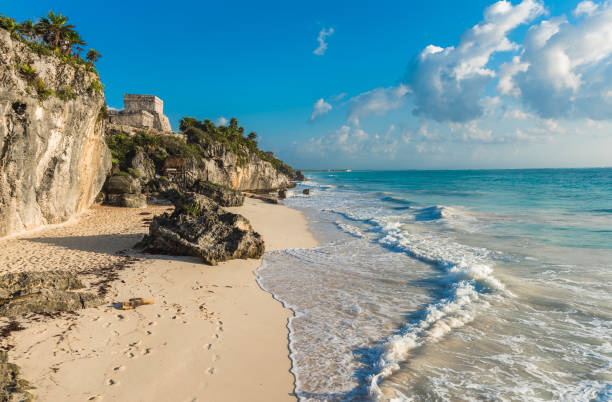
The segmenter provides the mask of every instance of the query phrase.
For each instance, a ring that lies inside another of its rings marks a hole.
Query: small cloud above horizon
[[[326,30],[325,28],[321,29],[321,30],[318,35],[317,40],[319,44],[319,45],[313,52],[313,54],[321,56],[324,55],[327,50],[328,46],[328,43],[326,42],[326,38],[334,33],[334,29],[335,28],[331,27],[330,28]]]
[[[318,117],[328,114],[329,112],[332,108],[331,104],[325,102],[324,98],[319,98],[321,99],[317,100],[313,106],[313,110],[311,114],[310,121],[313,121]]]
[[[228,120],[224,117],[220,117],[215,120],[215,124],[218,126],[226,126],[228,122]]]

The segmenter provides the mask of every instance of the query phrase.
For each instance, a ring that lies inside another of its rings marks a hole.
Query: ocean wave
[[[359,238],[363,238],[364,234],[361,229],[352,225],[345,224],[340,222],[336,222],[336,225],[344,232]]]
[[[309,187],[327,189],[331,189],[336,188],[336,186],[327,184],[322,184],[312,180],[307,180],[300,183],[302,186]]]
[[[474,219],[469,214],[456,208],[445,206],[436,205],[419,209],[415,211],[414,220],[417,221],[428,221],[444,219]]]
[[[396,196],[385,195],[380,198],[380,200],[386,202],[390,202],[398,204],[406,205],[410,206],[415,204],[411,201],[407,199],[398,197]]]
[[[444,274],[442,282],[445,286],[444,297],[422,310],[422,317],[418,321],[405,325],[397,334],[390,337],[379,346],[380,358],[375,367],[376,374],[372,375],[369,387],[369,394],[377,400],[383,396],[379,384],[399,369],[400,363],[406,360],[410,351],[425,344],[436,342],[456,328],[461,327],[473,320],[475,303],[488,293],[497,292],[508,294],[503,283],[493,276],[493,270],[485,261],[490,252],[486,249],[469,247],[445,239],[439,235],[427,234],[412,234],[402,229],[401,223],[379,220],[381,237],[377,240],[380,244],[406,253],[422,261],[438,266]]]
[[[561,391],[559,400],[564,401],[582,401],[607,402],[612,400],[612,383],[608,382],[588,380],[585,380],[572,387],[569,387]]]

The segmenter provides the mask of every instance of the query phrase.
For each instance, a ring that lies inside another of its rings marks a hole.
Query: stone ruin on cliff
[[[172,130],[168,119],[163,113],[163,101],[154,95],[146,95],[124,94],[124,109],[119,111],[117,110],[109,110],[109,122],[114,124],[140,128],[152,128],[160,131],[171,132]]]

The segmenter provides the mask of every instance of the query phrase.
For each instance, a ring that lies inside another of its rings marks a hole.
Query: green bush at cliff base
[[[114,165],[118,166],[121,171],[128,171],[128,157],[134,153],[138,149],[142,149],[153,160],[157,171],[161,171],[165,159],[170,155],[176,156],[188,159],[193,158],[201,167],[204,166],[202,160],[206,155],[202,153],[200,149],[190,144],[185,143],[185,141],[178,137],[168,136],[164,135],[160,136],[148,134],[144,132],[140,132],[132,137],[122,132],[118,132],[106,138],[107,145],[111,151]]]

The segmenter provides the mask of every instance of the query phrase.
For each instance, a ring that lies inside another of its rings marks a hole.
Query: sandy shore
[[[2,342],[13,346],[9,353],[10,360],[21,366],[23,377],[38,387],[31,392],[40,400],[197,401],[263,401],[294,400],[287,343],[287,320],[291,313],[258,286],[253,272],[262,260],[240,260],[221,263],[215,267],[206,266],[194,259],[136,254],[130,248],[147,230],[146,219],[164,211],[167,207],[149,207],[145,209],[127,209],[95,206],[75,223],[0,241],[0,266],[3,272],[43,270],[63,270],[86,272],[101,266],[125,266],[110,288],[107,305],[53,318],[33,317],[19,320],[26,329],[12,334]],[[246,198],[244,207],[227,209],[240,213],[249,219],[256,230],[264,236],[267,250],[316,246],[316,241],[308,230],[306,221],[300,212],[281,205],[273,205]],[[153,298],[156,304],[128,311],[114,309],[112,302],[126,300],[132,297]]]

